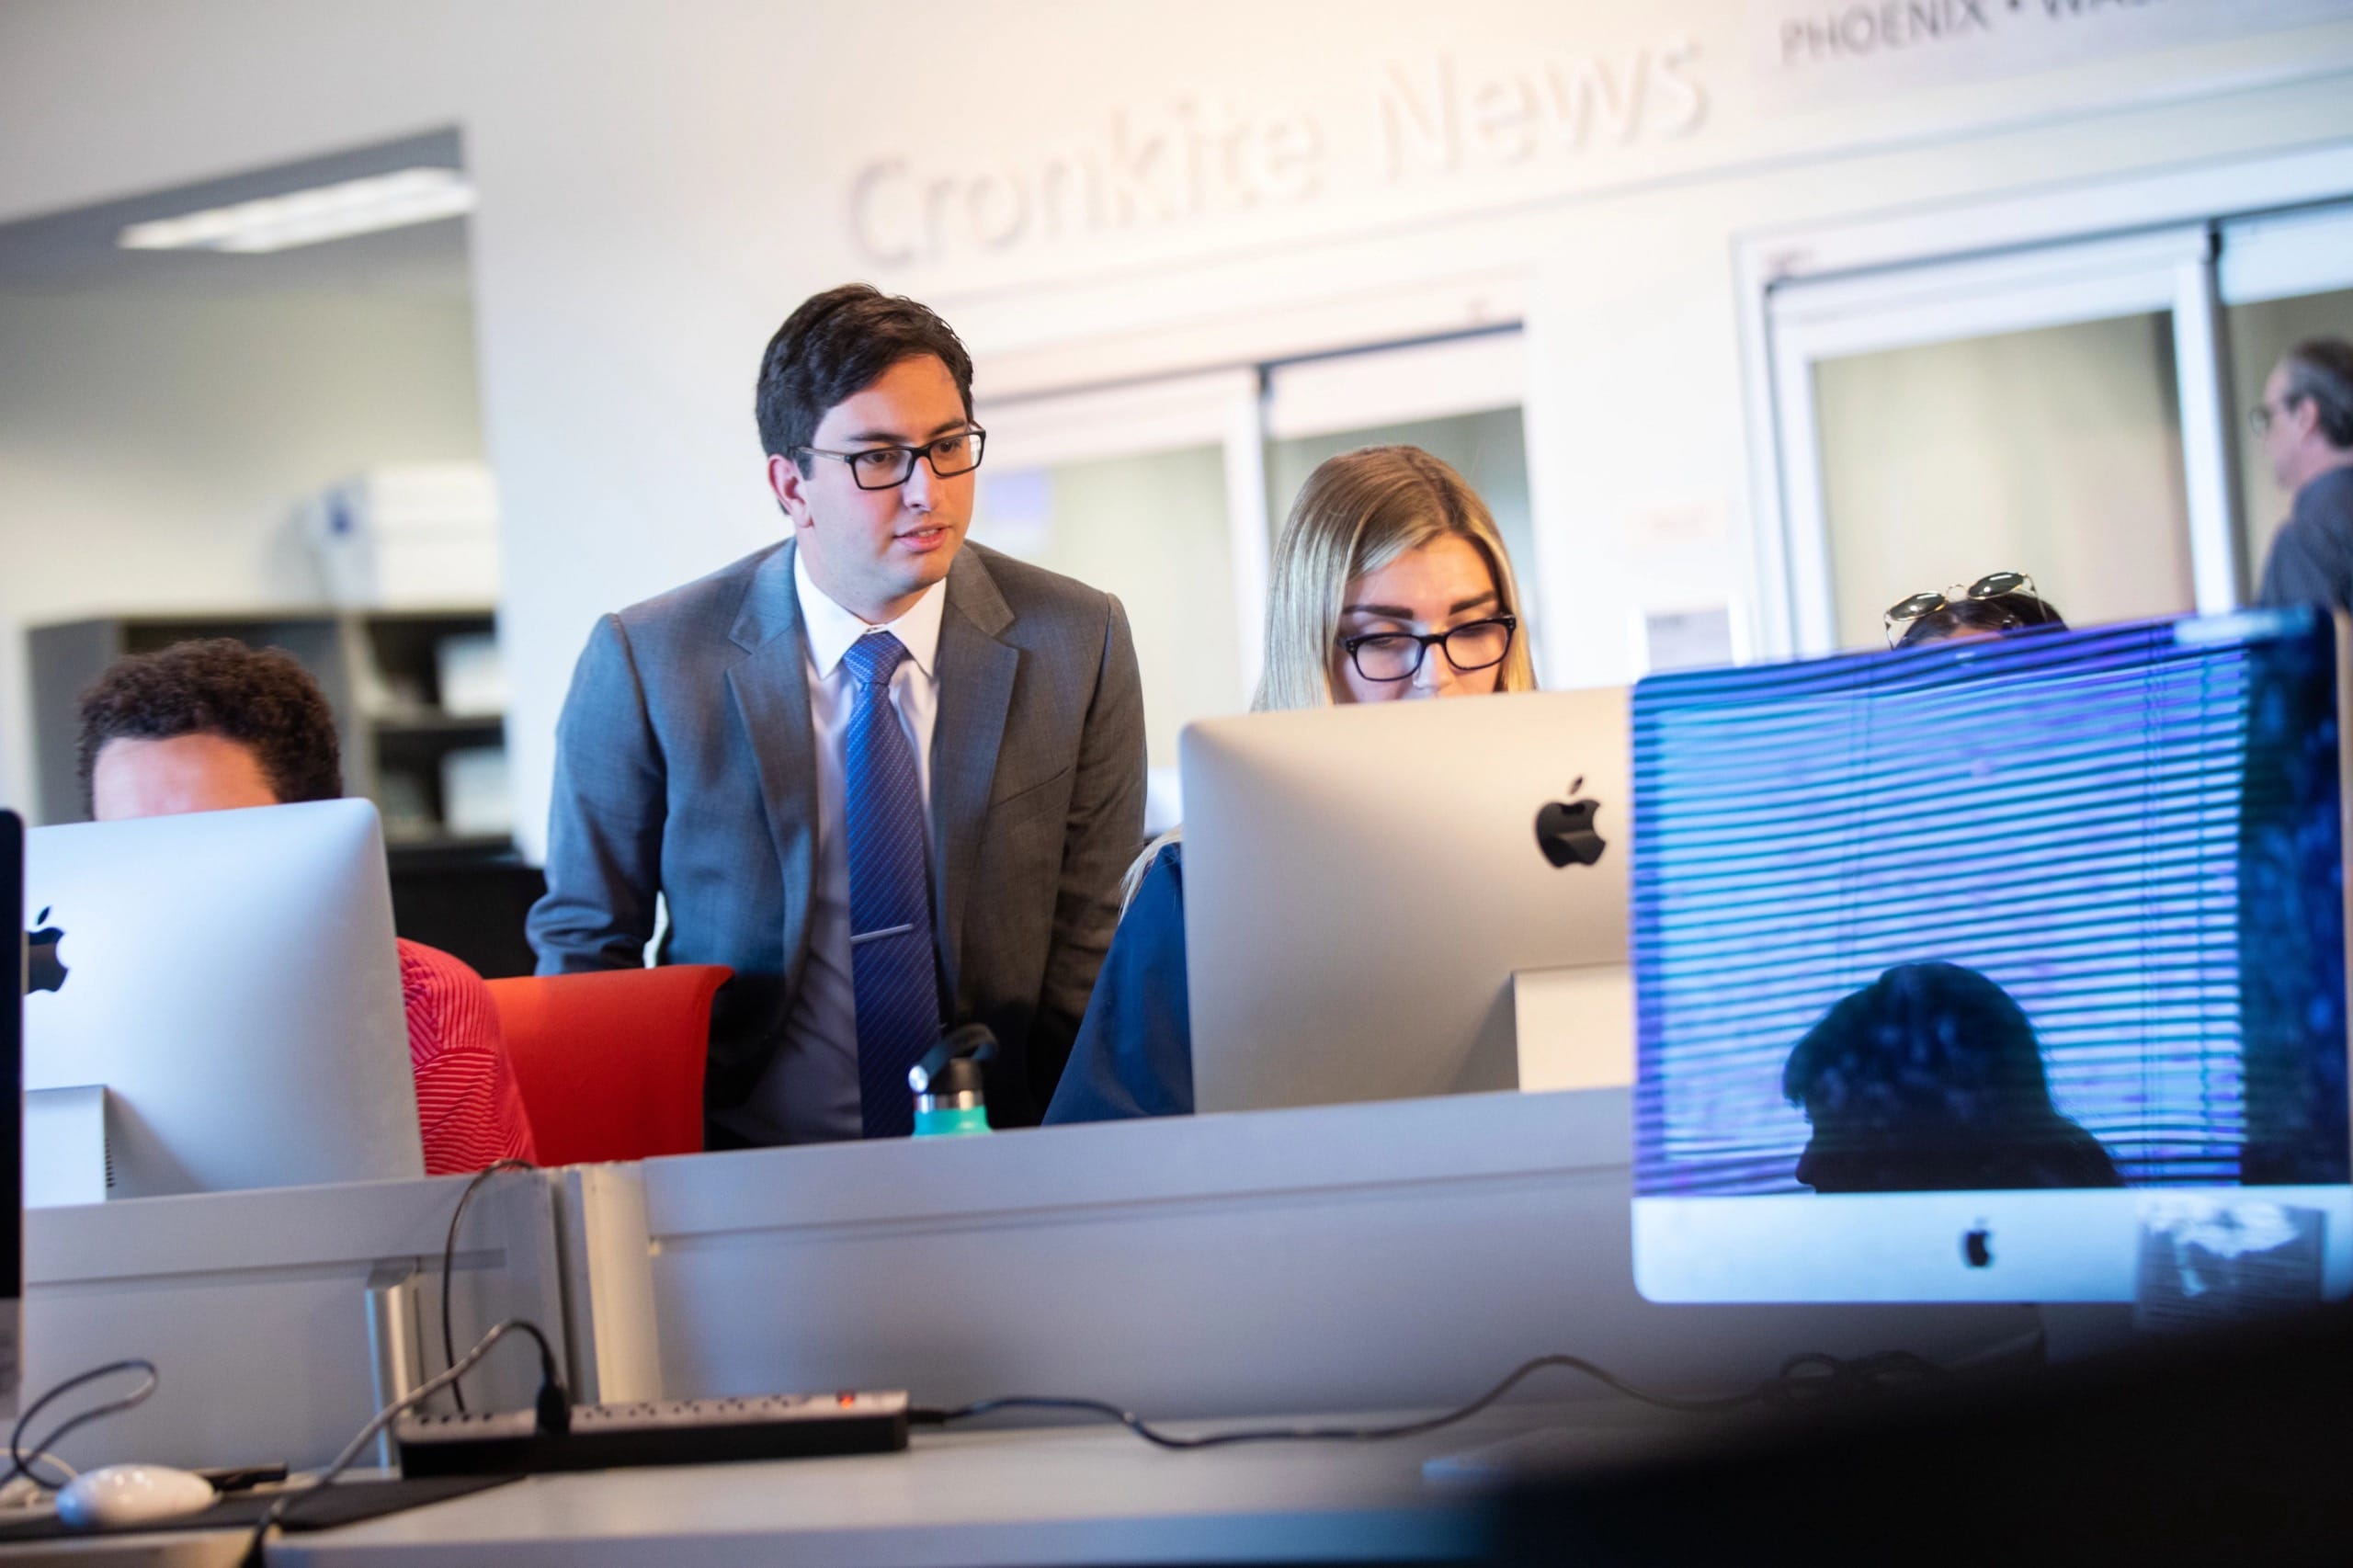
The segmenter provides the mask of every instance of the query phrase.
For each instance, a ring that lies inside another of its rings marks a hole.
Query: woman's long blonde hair
[[[1253,710],[1288,710],[1332,705],[1339,650],[1337,633],[1349,584],[1447,536],[1465,539],[1480,551],[1493,576],[1502,612],[1520,622],[1497,677],[1499,692],[1532,691],[1537,686],[1516,578],[1503,538],[1486,506],[1453,467],[1417,447],[1392,445],[1363,448],[1332,457],[1315,468],[1296,497],[1276,543],[1271,562],[1262,675],[1251,705]],[[1123,882],[1123,903],[1132,898],[1146,869],[1163,846],[1182,837],[1179,827],[1153,841],[1131,867]]]

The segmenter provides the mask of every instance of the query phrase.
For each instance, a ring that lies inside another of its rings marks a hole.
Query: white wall
[[[114,292],[0,296],[0,801],[35,805],[25,628],[85,615],[154,610],[313,608],[324,603],[323,581],[290,515],[298,500],[374,462],[483,456],[470,307],[465,300],[333,294],[210,299]]]
[[[0,218],[457,123],[483,194],[473,248],[488,437],[504,495],[515,771],[525,825],[537,822],[568,666],[595,613],[710,568],[772,536],[748,409],[756,351],[783,312],[811,290],[860,274],[927,297],[965,332],[989,387],[1144,373],[1208,351],[1252,353],[1427,315],[1434,285],[1503,278],[1525,298],[1534,364],[1529,410],[1534,504],[1554,680],[1623,678],[1631,612],[1745,596],[1747,494],[1732,252],[1736,236],[1795,223],[2353,136],[2353,24],[2341,19],[2101,55],[2070,32],[2042,54],[1957,50],[1943,81],[1934,54],[1824,73],[1813,98],[1752,29],[1780,0],[1187,0],[924,4],[900,13],[888,68],[867,71],[875,18],[866,7],[735,4],[297,4],[290,0],[25,0],[0,10]],[[1139,182],[1106,185],[1102,222],[1004,240],[1007,180],[1042,184],[1160,140]],[[1518,126],[1556,81],[1595,97],[1601,72],[1614,91],[1574,146]],[[2226,31],[2233,17],[2349,14],[2331,0],[2245,0],[2197,12]],[[1419,129],[1446,74],[1460,92],[1450,167]],[[933,187],[964,207],[938,256],[919,252]],[[866,250],[849,223],[859,189],[886,196]],[[1207,125],[1212,152],[1179,157]]]

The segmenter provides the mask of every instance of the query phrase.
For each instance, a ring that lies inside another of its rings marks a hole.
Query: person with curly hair
[[[86,803],[98,822],[336,799],[342,795],[339,748],[332,710],[310,674],[288,653],[212,638],[119,660],[82,695],[78,758]],[[426,1168],[433,1176],[480,1170],[497,1159],[534,1159],[532,1135],[489,994],[479,973],[455,957],[416,942],[399,941],[399,957]]]
[[[1820,1193],[2111,1187],[2123,1185],[2112,1158],[2096,1138],[2057,1108],[2039,1037],[2026,1012],[2000,985],[1975,970],[1943,961],[1897,964],[1836,1004],[1797,1043],[1784,1066],[1782,1091],[1811,1122],[1812,1135],[1792,1173],[1797,1182]]]

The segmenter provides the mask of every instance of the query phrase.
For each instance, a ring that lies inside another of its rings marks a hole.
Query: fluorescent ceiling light
[[[127,226],[117,236],[119,247],[144,250],[192,248],[241,253],[266,253],[463,214],[474,210],[475,191],[460,169],[422,166]]]

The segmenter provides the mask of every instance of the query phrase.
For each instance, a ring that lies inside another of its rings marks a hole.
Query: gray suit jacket
[[[654,931],[656,891],[669,905],[662,961],[726,964],[736,972],[714,1010],[706,1097],[715,1108],[742,1103],[775,1052],[808,956],[817,813],[812,726],[790,541],[598,621],[579,661],[559,725],[545,893],[528,920],[540,974],[638,966]],[[999,1126],[1035,1123],[1051,1099],[1117,921],[1119,878],[1142,842],[1144,733],[1138,666],[1122,608],[1109,595],[967,542],[949,570],[939,647],[930,809],[935,937],[953,1022],[985,1022],[1001,1043],[987,1085],[992,1119]]]

